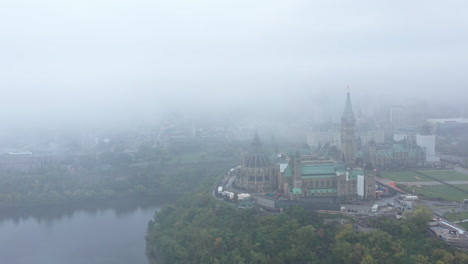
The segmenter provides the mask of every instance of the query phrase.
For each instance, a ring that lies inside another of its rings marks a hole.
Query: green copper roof
[[[293,190],[293,194],[302,194],[302,189],[300,188],[293,188],[292,192]]]
[[[355,169],[349,173],[349,179],[354,180],[356,180],[358,175],[364,175],[364,171],[361,169]]]
[[[351,117],[353,118],[354,116],[351,104],[350,94],[348,91],[347,96],[347,98],[345,107],[343,115],[343,117]]]
[[[327,178],[336,177],[336,176],[335,172],[334,174],[327,174],[321,175],[305,176],[300,177],[304,179],[320,178]]]
[[[288,165],[285,169],[283,173],[284,176],[287,177],[291,177],[292,175],[292,169],[290,165]]]
[[[313,176],[325,176],[329,177],[331,175],[335,175],[335,173],[336,169],[334,164],[315,164],[313,165],[306,165],[302,166],[301,171],[302,177]]]
[[[393,152],[399,153],[404,152],[406,152],[406,149],[400,144],[393,144],[392,146]]]
[[[336,165],[336,170],[340,172],[344,172],[346,171],[346,167],[345,164],[341,163]]]

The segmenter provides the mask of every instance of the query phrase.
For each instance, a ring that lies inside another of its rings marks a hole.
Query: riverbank
[[[84,198],[72,201],[66,200],[50,202],[31,201],[20,203],[2,203],[0,200],[0,208],[2,211],[10,209],[17,209],[22,208],[26,209],[31,208],[39,208],[59,206],[77,206],[89,204],[96,204],[112,202],[116,200],[121,201],[135,199],[146,199],[152,197],[175,196],[179,196],[184,194],[184,192],[167,192],[165,193],[151,193],[147,194],[137,193],[126,193],[110,195],[97,195],[93,197],[88,198]]]
[[[122,197],[145,195],[161,195],[174,193],[179,194],[192,191],[197,186],[207,177],[219,174],[219,170],[224,170],[232,166],[236,161],[215,164],[208,162],[190,164],[168,165],[162,166],[158,164],[147,164],[147,166],[138,168],[125,166],[121,167],[116,167],[107,171],[94,174],[90,171],[85,171],[73,174],[69,174],[59,171],[46,173],[39,175],[20,175],[0,174],[0,208],[36,206],[78,203],[91,200],[111,199]]]
[[[63,217],[72,215],[75,211],[79,210],[92,213],[109,209],[113,210],[118,214],[125,214],[137,208],[145,209],[154,207],[155,204],[171,204],[177,201],[181,195],[172,193],[172,194],[137,195],[131,195],[115,197],[109,197],[98,199],[90,199],[85,201],[69,203],[62,203],[34,206],[3,207],[0,211],[0,222],[9,219],[16,221],[29,218],[45,219],[58,219]]]

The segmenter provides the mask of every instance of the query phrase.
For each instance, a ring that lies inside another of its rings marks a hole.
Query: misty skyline
[[[3,91],[0,120],[6,125],[12,124],[54,126],[62,123],[121,123],[153,120],[168,112],[181,111],[201,116],[210,111],[229,113],[245,111],[266,111],[283,109],[292,113],[312,111],[318,105],[327,103],[341,112],[349,83],[354,104],[365,104],[368,100],[372,105],[412,98],[421,98],[429,101],[462,102],[468,82],[465,71],[468,65],[468,16],[468,7],[464,1],[435,2],[429,1],[379,3],[372,1],[351,2],[341,1],[130,1],[89,0],[69,2],[54,0],[39,1],[24,0],[6,2],[0,11],[1,55],[0,69],[2,73],[0,83]]]

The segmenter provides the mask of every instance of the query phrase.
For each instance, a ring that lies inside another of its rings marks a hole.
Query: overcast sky
[[[30,122],[43,124],[59,120],[84,120],[91,117],[102,118],[134,119],[140,116],[148,118],[175,106],[196,112],[200,109],[242,109],[246,103],[260,105],[260,109],[301,107],[313,104],[344,104],[347,83],[356,101],[366,99],[377,101],[383,98],[416,97],[443,100],[462,98],[468,88],[468,5],[463,1],[289,1],[263,0],[248,1],[198,0],[134,0],[130,1],[116,0],[2,0],[0,11],[0,85],[2,92],[0,99],[0,119],[5,126],[10,122]]]

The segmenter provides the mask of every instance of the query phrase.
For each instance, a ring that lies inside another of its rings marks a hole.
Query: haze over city
[[[165,114],[176,111],[202,116],[215,113],[232,116],[278,114],[295,115],[314,111],[318,108],[328,108],[339,118],[348,85],[356,103],[371,108],[382,103],[394,104],[407,99],[424,99],[431,103],[455,104],[465,98],[467,85],[468,47],[468,7],[464,1],[414,1],[394,1],[386,3],[371,1],[350,2],[336,1],[128,1],[89,0],[69,2],[54,0],[40,1],[25,0],[5,2],[0,10],[1,58],[0,64],[2,93],[0,119],[4,125],[19,128],[49,126],[128,124],[137,121],[151,122]]]
[[[5,0],[0,9],[0,229],[0,263],[29,264],[87,263],[91,264],[254,263],[431,263],[468,263],[468,107],[465,102],[468,95],[468,6],[465,0],[428,1],[223,0],[76,0]]]

